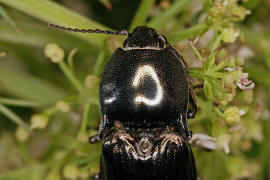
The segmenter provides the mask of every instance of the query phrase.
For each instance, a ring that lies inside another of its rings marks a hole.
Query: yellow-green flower
[[[18,126],[15,132],[15,136],[18,141],[23,142],[27,141],[29,137],[30,133],[29,135],[29,132],[22,127],[20,126]]]
[[[60,111],[65,113],[70,111],[70,107],[69,104],[64,101],[60,101],[56,103],[56,108]]]
[[[79,174],[79,170],[77,166],[73,165],[68,165],[64,167],[63,174],[65,178],[73,180],[78,178]]]
[[[32,116],[30,122],[31,120],[31,129],[42,129],[46,128],[47,125],[49,120],[47,116],[41,114],[37,114]]]
[[[64,50],[61,48],[55,43],[50,43],[48,44],[47,44],[44,50],[45,56],[50,59],[51,59],[52,62],[57,63],[61,62],[64,58]]]
[[[240,121],[240,113],[238,107],[234,106],[233,106],[231,107],[230,107],[224,111],[225,121],[230,124],[232,124],[239,123]]]

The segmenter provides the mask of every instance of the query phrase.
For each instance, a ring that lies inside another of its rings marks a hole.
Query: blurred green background
[[[111,53],[122,44],[125,38],[98,34],[69,33],[48,28],[48,23],[77,28],[95,28],[116,30],[127,29],[131,30],[138,25],[148,25],[165,35],[176,49],[183,55],[189,66],[198,101],[199,111],[195,119],[189,121],[190,126],[197,139],[192,141],[199,177],[203,180],[237,180],[270,180],[270,114],[269,110],[270,86],[270,0],[131,0],[24,0],[0,0],[0,180],[33,180],[88,179],[93,174],[99,171],[99,158],[102,144],[92,145],[88,144],[88,137],[97,133],[99,118],[98,93],[97,88],[100,74]]]

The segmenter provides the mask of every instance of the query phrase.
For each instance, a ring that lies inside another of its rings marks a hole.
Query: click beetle
[[[193,119],[197,111],[197,102],[192,87],[191,79],[188,67],[182,56],[170,45],[165,36],[159,34],[152,28],[141,26],[135,28],[132,33],[125,30],[119,31],[75,29],[63,27],[56,25],[48,25],[51,27],[74,32],[93,33],[102,33],[116,35],[124,35],[128,37],[124,42],[122,47],[117,48],[107,63],[101,76],[99,88],[99,97],[101,112],[101,120],[98,135],[89,139],[93,143],[102,139],[104,140],[101,159],[101,168],[100,179],[189,179],[193,180],[197,178],[193,155],[188,142],[192,135],[188,127],[187,119]]]

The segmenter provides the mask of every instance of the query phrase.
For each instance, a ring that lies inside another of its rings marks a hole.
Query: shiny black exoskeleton
[[[159,128],[155,128],[153,129],[144,129],[113,131],[105,138],[102,150],[100,179],[105,180],[196,180],[197,178],[195,164],[191,149],[188,143],[180,134],[169,129]]]
[[[61,27],[56,25],[49,25],[52,27],[75,32],[94,33],[101,33],[119,35],[127,35],[124,45],[116,50],[108,61],[102,74],[99,89],[99,94],[101,110],[101,121],[99,131],[99,135],[90,138],[90,143],[104,139],[101,160],[101,173],[94,178],[104,180],[197,180],[195,164],[192,152],[188,142],[191,136],[187,123],[188,119],[194,118],[197,111],[196,100],[192,90],[191,81],[188,68],[183,58],[167,41],[163,35],[158,35],[154,29],[143,26],[137,28],[131,33],[124,31],[119,31],[115,32],[104,30],[84,30]]]
[[[157,128],[158,127],[175,126],[186,138],[190,138],[191,135],[187,125],[187,119],[196,113],[195,101],[191,91],[189,73],[182,57],[178,54],[176,50],[169,45],[164,47],[167,42],[164,36],[158,35],[154,29],[146,27],[138,27],[131,33],[129,33],[128,38],[125,40],[123,48],[118,48],[113,54],[106,65],[101,78],[99,89],[101,111],[100,138],[113,126],[115,121],[121,122],[124,126],[133,127]],[[194,108],[189,110],[189,102]]]

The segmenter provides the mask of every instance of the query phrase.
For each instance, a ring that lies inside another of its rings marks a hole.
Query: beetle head
[[[164,41],[157,33],[155,29],[144,26],[140,26],[136,28],[132,32],[128,34],[128,38],[124,41],[124,45],[123,43],[124,48],[135,48],[133,47],[143,48],[147,47],[152,48],[150,47],[157,48],[163,48],[164,46]]]

